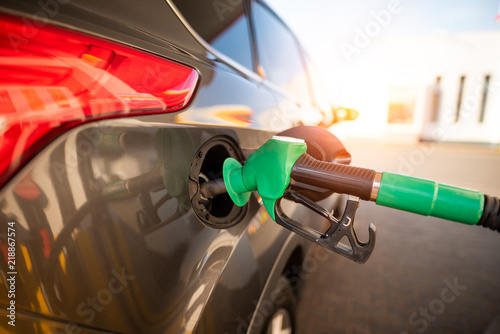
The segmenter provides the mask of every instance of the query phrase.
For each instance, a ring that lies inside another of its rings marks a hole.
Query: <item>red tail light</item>
[[[65,129],[93,120],[126,115],[138,115],[177,111],[188,104],[198,82],[198,74],[194,69],[147,53],[95,38],[57,28],[46,26],[29,31],[22,21],[8,16],[0,15],[0,185],[4,183],[31,155]]]

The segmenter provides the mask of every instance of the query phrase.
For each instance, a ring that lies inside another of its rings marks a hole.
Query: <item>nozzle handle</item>
[[[294,165],[291,172],[291,178],[296,181],[305,183],[337,192],[356,196],[364,200],[374,201],[379,205],[428,216],[432,216],[471,225],[480,225],[500,232],[500,199],[485,195],[477,191],[441,184],[433,181],[387,172],[380,173],[373,170],[317,160],[305,153],[300,156]]]
[[[363,200],[370,200],[372,196],[372,191],[375,178],[377,174],[375,170],[345,165],[333,162],[328,162],[320,161],[305,153],[298,158],[291,171],[291,178],[296,181],[301,182],[322,188],[329,189],[337,193],[349,194],[358,197]]]

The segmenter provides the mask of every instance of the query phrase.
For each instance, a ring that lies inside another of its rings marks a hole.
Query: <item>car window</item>
[[[289,29],[266,7],[255,1],[252,5],[252,14],[260,66],[263,68],[265,76],[268,80],[300,99],[310,101],[310,95],[307,78],[307,74],[297,41]]]
[[[315,105],[325,112],[331,112],[331,103],[329,98],[325,89],[324,82],[317,68],[310,58],[306,54],[305,57],[312,89],[312,96],[313,94]]]
[[[250,33],[248,18],[244,9],[244,1],[232,1],[228,0],[212,1],[188,0],[174,0],[173,2],[194,30],[207,42],[217,50],[249,69],[253,69]]]

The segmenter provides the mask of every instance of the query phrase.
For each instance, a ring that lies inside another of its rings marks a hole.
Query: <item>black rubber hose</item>
[[[364,200],[370,200],[374,180],[376,173],[374,170],[350,166],[332,162],[325,162],[317,160],[305,153],[297,160],[292,169],[291,178],[296,181],[301,182],[322,188],[331,190],[337,193],[342,193],[356,196]]]
[[[500,199],[492,196],[484,195],[484,199],[485,199],[483,212],[481,218],[477,224],[486,228],[500,232]]]

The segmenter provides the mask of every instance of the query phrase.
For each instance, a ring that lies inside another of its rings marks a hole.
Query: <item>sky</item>
[[[356,26],[361,27],[374,17],[372,13],[388,9],[391,2],[397,4],[400,9],[399,13],[392,15],[391,21],[384,34],[390,35],[417,34],[421,33],[426,34],[434,32],[438,28],[454,32],[500,29],[500,25],[494,21],[499,11],[499,0],[363,0],[350,1],[340,0],[267,0],[267,2],[293,29],[300,37],[310,37],[321,31],[323,36],[333,35],[340,36],[346,34]]]
[[[374,43],[377,39],[415,35],[450,34],[461,32],[493,30],[500,30],[500,24],[494,21],[499,12],[499,0],[358,0],[354,1],[336,0],[267,0],[267,2],[284,20],[296,34],[310,55],[320,68],[329,65],[343,65],[341,58],[345,58],[341,47],[353,43],[358,31],[366,31],[377,19],[385,25],[371,38]]]

